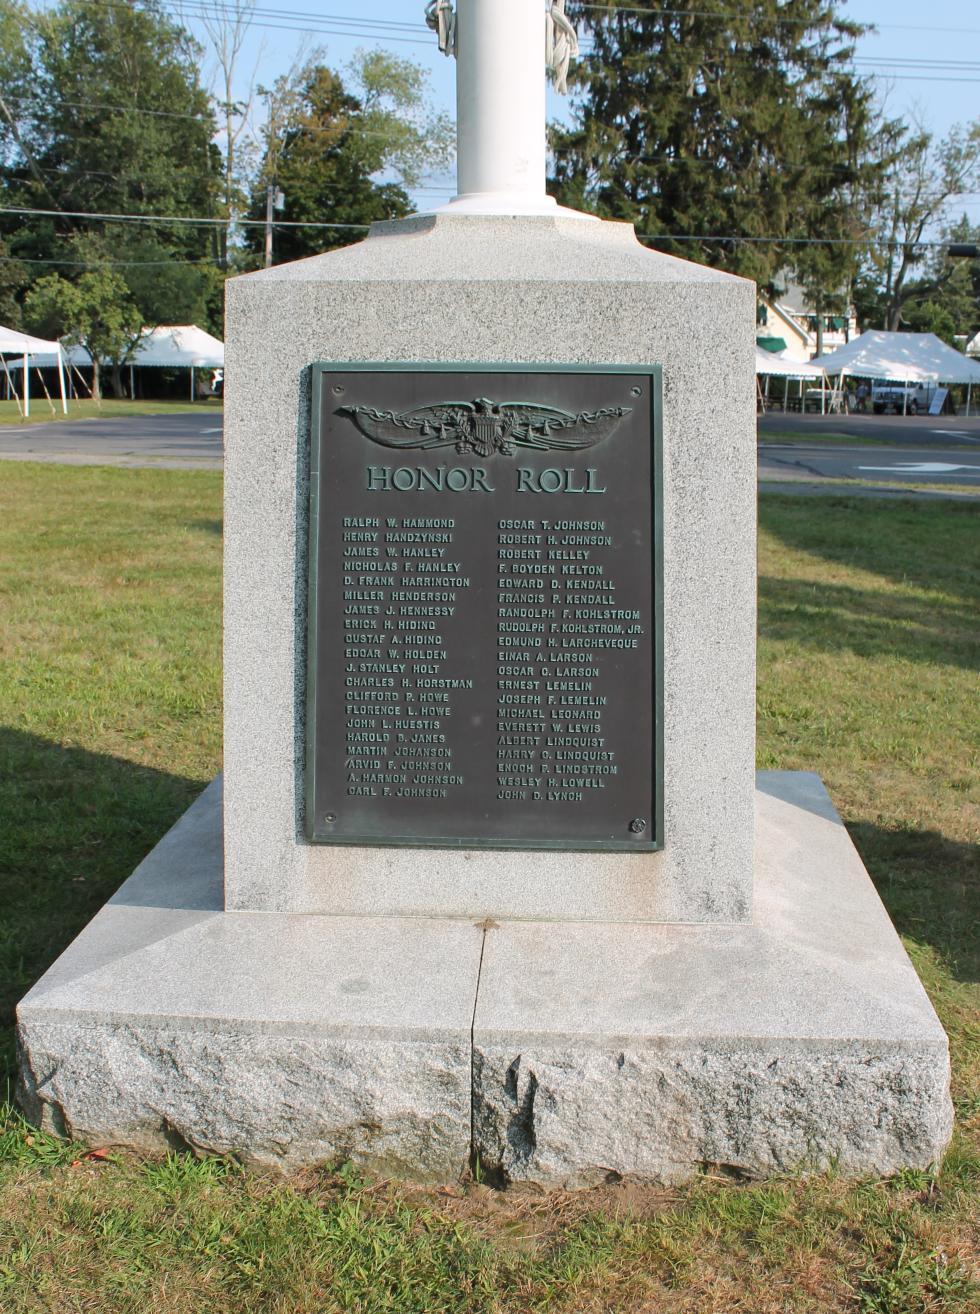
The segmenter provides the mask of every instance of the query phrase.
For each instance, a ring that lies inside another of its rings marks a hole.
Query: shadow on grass
[[[861,820],[849,820],[847,828],[898,931],[936,950],[956,980],[966,983],[980,981],[980,926],[976,912],[980,903],[980,854],[976,845],[954,841],[933,830],[884,828]]]
[[[189,527],[196,530],[207,533],[219,538],[223,537],[223,521],[220,519],[203,519],[189,522]]]
[[[12,1077],[14,1060],[13,1013],[16,1003],[93,916],[206,785],[206,781],[189,779],[77,748],[68,748],[17,730],[0,728],[0,898],[0,1094],[4,1077]]]
[[[822,500],[818,512],[804,499],[768,495],[759,506],[759,526],[790,548],[854,569],[867,571],[889,580],[929,591],[941,590],[945,595],[976,604],[978,596],[977,576],[980,506],[971,503],[914,501],[876,502],[844,497]]]
[[[823,651],[849,651],[861,656],[900,655],[911,661],[973,669],[977,667],[976,606],[965,599],[922,597],[837,584],[759,576],[759,635],[765,639],[788,640]]]

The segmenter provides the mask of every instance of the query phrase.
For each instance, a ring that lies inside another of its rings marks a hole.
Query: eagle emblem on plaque
[[[458,454],[472,453],[482,458],[511,455],[520,449],[542,451],[578,451],[588,449],[609,438],[632,408],[618,406],[574,413],[556,407],[534,403],[496,402],[488,398],[477,398],[472,401],[440,403],[400,412],[361,406],[339,407],[336,413],[349,419],[363,436],[385,447],[399,449],[429,449],[453,446]]]

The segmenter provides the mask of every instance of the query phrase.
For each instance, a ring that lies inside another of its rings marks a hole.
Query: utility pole
[[[282,211],[285,204],[284,194],[278,188],[275,183],[271,182],[267,186],[265,230],[265,256],[264,263],[266,268],[271,267],[273,262],[273,210]]]

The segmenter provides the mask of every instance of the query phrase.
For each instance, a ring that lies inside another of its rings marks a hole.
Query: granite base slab
[[[680,1181],[713,1162],[756,1176],[836,1165],[848,1174],[885,1173],[938,1160],[951,1132],[946,1036],[819,778],[802,773],[760,773],[757,793],[756,906],[752,924],[704,925],[511,922],[226,912],[222,907],[220,783],[208,789],[20,1004],[21,1101],[33,1121],[59,1133],[149,1152],[180,1144],[282,1169],[346,1159],[388,1175],[432,1182],[456,1179],[475,1155],[501,1178],[575,1187],[613,1178]]]
[[[482,938],[469,922],[234,913],[223,911],[220,780],[206,790],[19,1006],[21,1101],[29,1117],[49,1130],[104,1144],[154,1152],[175,1145],[234,1156],[257,1165],[286,1168],[350,1159],[387,1175],[440,1182],[457,1177],[470,1161],[471,1024]]]

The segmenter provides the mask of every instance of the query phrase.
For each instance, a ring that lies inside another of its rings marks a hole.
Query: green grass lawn
[[[470,1181],[431,1191],[361,1178],[341,1165],[284,1180],[184,1154],[146,1161],[59,1142],[35,1132],[8,1110],[0,1123],[0,1311],[153,1314],[522,1314],[545,1310],[571,1314],[787,1314],[925,1314],[978,1309],[978,1185],[980,1181],[980,1053],[977,904],[978,778],[978,511],[968,504],[765,496],[760,507],[759,765],[821,771],[951,1036],[958,1132],[942,1170],[854,1184],[827,1174],[805,1182],[735,1183],[706,1175],[685,1189],[611,1187],[575,1194],[493,1190]],[[220,474],[5,464],[0,471],[0,969],[8,1070],[12,1006],[218,769],[220,754]]]
[[[43,394],[31,398],[31,415],[27,420],[21,415],[16,400],[0,400],[0,425],[24,425],[85,418],[118,418],[162,414],[174,414],[207,410],[222,411],[223,403],[220,399],[208,398],[192,402],[188,400],[139,400],[103,398],[99,404],[87,398],[70,400],[68,404],[68,416],[63,416],[59,398],[51,397],[55,407],[54,414]]]

